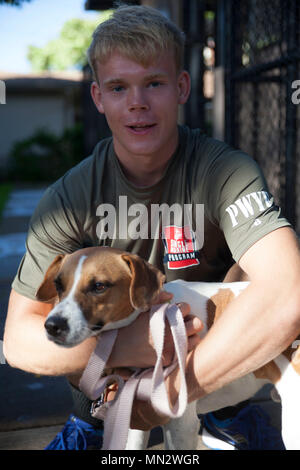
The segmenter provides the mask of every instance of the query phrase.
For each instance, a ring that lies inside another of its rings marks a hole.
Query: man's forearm
[[[261,283],[251,283],[247,289],[231,303],[199,345],[188,355],[186,374],[189,392],[189,401],[193,401],[218,389],[236,379],[255,370],[278,355],[293,341],[300,331],[300,312],[299,295],[295,294],[295,286],[278,286],[274,285],[270,287],[269,283],[259,282]],[[176,397],[179,386],[179,379],[175,371],[168,379],[168,384],[171,400]]]
[[[44,375],[55,376],[65,375],[79,373],[83,371],[95,346],[95,339],[91,338],[79,345],[72,348],[66,348],[56,345],[48,340],[45,333],[43,336],[43,329],[44,319],[37,316],[31,318],[27,317],[26,326],[23,324],[23,332],[17,330],[14,338],[4,350],[8,363],[12,366],[26,371],[32,373]]]
[[[5,327],[4,342],[4,353],[9,364],[14,367],[33,373],[44,375],[64,375],[78,373],[82,372],[95,346],[96,338],[90,338],[83,343],[73,348],[66,348],[56,345],[47,339],[44,326],[45,316],[47,313],[47,307],[37,302],[33,303],[29,300],[12,291],[9,304],[9,309]]]

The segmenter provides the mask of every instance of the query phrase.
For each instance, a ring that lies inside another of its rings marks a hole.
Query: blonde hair
[[[87,52],[87,57],[95,79],[97,80],[97,62],[105,64],[114,51],[118,52],[122,55],[141,64],[146,67],[152,63],[158,58],[161,53],[173,50],[176,69],[179,74],[183,67],[183,55],[185,36],[183,32],[173,23],[156,9],[146,6],[134,6],[122,5],[115,10],[110,18],[98,25],[93,34],[93,38],[90,46]]]

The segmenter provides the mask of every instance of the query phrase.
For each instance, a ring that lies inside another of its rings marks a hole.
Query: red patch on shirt
[[[193,232],[189,226],[181,227],[173,225],[164,227],[163,240],[165,248],[165,255],[164,260],[168,265],[168,269],[180,269],[190,267],[199,264],[198,254],[195,248],[195,237]]]

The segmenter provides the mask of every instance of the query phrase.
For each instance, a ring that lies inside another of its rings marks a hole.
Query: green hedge
[[[3,183],[1,184],[0,185],[0,218],[1,220],[2,213],[6,203],[9,197],[10,193],[12,189],[12,184],[7,183]]]
[[[9,177],[10,181],[38,182],[43,181],[47,182],[55,180],[64,174],[70,168],[83,159],[83,132],[81,124],[74,127],[65,130],[61,136],[57,136],[44,129],[40,129],[30,137],[24,140],[15,143],[10,154],[10,160]]]

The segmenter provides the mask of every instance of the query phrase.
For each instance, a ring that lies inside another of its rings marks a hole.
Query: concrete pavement
[[[30,217],[43,193],[45,188],[21,188],[13,191],[6,205],[0,225],[0,450],[42,450],[54,437],[62,427],[73,408],[72,398],[66,379],[61,377],[51,377],[37,376],[11,367],[5,363],[1,348],[8,302],[12,281],[17,271],[20,262],[25,251],[25,242]],[[159,446],[161,441],[161,430],[156,430],[151,437],[151,446]]]
[[[60,377],[43,377],[21,371],[2,363],[0,367],[0,449],[18,449],[22,448],[43,449],[45,441],[49,441],[56,432],[56,426],[60,428],[72,409],[72,401],[68,385],[65,379]],[[13,192],[6,206],[0,226],[0,341],[3,337],[4,325],[7,309],[8,299],[12,282],[25,249],[25,241],[29,219],[36,205],[44,192],[44,188],[22,188]],[[37,430],[33,440],[29,429]]]

